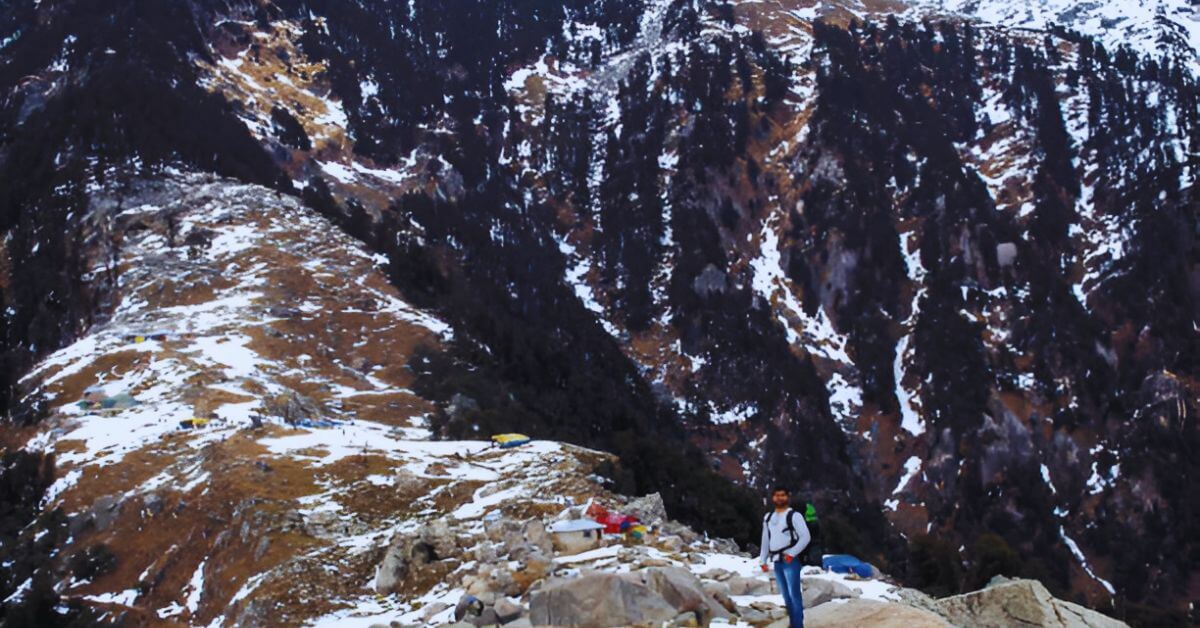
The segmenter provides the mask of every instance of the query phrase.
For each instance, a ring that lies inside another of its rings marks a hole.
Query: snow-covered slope
[[[296,544],[289,542],[287,520],[311,530],[315,518],[339,528],[385,529],[409,503],[393,490],[391,473],[415,460],[429,461],[457,450],[412,442],[429,437],[421,422],[431,406],[407,388],[411,377],[396,357],[411,354],[418,346],[435,347],[452,334],[443,322],[408,305],[387,282],[378,259],[313,211],[269,190],[209,176],[179,173],[131,184],[137,192],[96,189],[89,218],[113,251],[91,273],[117,278],[112,315],[74,343],[44,359],[27,377],[48,418],[24,434],[26,451],[56,453],[59,476],[44,496],[44,508],[59,508],[72,519],[73,538],[60,551],[104,544],[121,557],[115,573],[66,585],[62,594],[136,609],[147,616],[197,623],[221,616],[239,588],[294,557],[293,551],[346,545],[317,534]],[[242,549],[225,534],[209,536],[216,520],[220,529],[243,524]],[[338,499],[368,501],[340,517]],[[241,551],[254,558],[236,566]]]
[[[1127,46],[1139,55],[1185,63],[1194,73],[1200,68],[1200,14],[1195,3],[1185,0],[1096,0],[1081,2],[1066,0],[1041,0],[1021,1],[999,0],[906,0],[915,14],[974,18],[991,27],[1020,30],[1048,31],[1054,27],[1062,27],[1095,38],[1112,51]]]

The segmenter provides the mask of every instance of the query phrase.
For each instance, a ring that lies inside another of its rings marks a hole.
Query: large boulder
[[[638,498],[630,502],[625,508],[625,512],[636,517],[641,521],[648,524],[653,524],[667,520],[667,515],[663,501],[660,494],[656,492]]]
[[[840,628],[848,626],[870,626],[874,628],[954,628],[945,618],[927,611],[910,607],[902,604],[869,600],[859,598],[825,603],[805,611],[805,624],[807,628]]]
[[[446,520],[438,519],[430,522],[421,529],[420,540],[432,547],[436,556],[443,558],[456,554],[458,546],[457,536],[451,529]]]
[[[703,589],[708,594],[718,603],[727,610],[732,613],[737,613],[737,608],[736,603],[731,599],[729,586],[723,582],[710,580],[702,582]]]
[[[937,611],[956,624],[984,628],[998,628],[1016,625],[1034,625],[1049,628],[1118,628],[1128,626],[1122,622],[1075,604],[1056,599],[1037,580],[1016,580],[1000,579],[982,590],[937,600]]]
[[[530,621],[535,625],[581,625],[602,627],[658,624],[670,621],[680,613],[660,595],[649,588],[613,574],[593,573],[577,577],[553,579],[532,593],[530,601]]]
[[[553,550],[552,538],[541,520],[531,519],[523,523],[522,530],[523,537],[528,544],[543,554],[550,554]]]
[[[484,531],[487,538],[497,544],[503,553],[511,554],[513,558],[518,558],[517,554],[530,551],[535,548],[549,551],[549,536],[546,532],[544,526],[540,521],[533,519],[524,522],[506,517],[497,512],[491,512],[484,519]]]
[[[92,506],[79,515],[72,517],[69,524],[69,530],[73,536],[86,528],[88,524],[93,525],[96,530],[101,531],[107,530],[120,514],[123,502],[118,495],[105,495],[95,499]]]
[[[289,424],[305,419],[317,419],[325,414],[320,404],[308,397],[293,391],[278,395],[268,400],[265,409],[265,413],[270,416],[278,416]]]
[[[811,608],[835,599],[854,598],[860,597],[861,593],[840,582],[823,578],[802,578],[802,596],[806,608]]]
[[[642,585],[659,594],[679,613],[694,612],[701,623],[705,624],[716,618],[730,618],[726,609],[707,593],[698,578],[688,570],[676,567],[654,567],[624,574],[623,578]]]
[[[425,565],[445,558],[458,556],[459,552],[457,537],[445,520],[435,520],[423,526],[417,534],[397,534],[393,536],[381,562],[376,571],[374,586],[378,593],[390,593],[395,591],[408,579]]]

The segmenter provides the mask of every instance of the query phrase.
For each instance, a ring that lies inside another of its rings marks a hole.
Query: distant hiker
[[[760,555],[761,569],[766,572],[770,563],[774,562],[774,572],[789,615],[791,628],[803,628],[803,603],[801,581],[802,562],[799,556],[809,544],[811,537],[803,516],[790,507],[790,494],[787,488],[777,485],[772,491],[771,500],[773,509],[764,516]]]

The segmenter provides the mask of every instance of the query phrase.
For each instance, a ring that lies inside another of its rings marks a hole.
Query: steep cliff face
[[[13,425],[30,426],[62,414],[35,362],[72,339],[120,316],[118,252],[94,192],[184,170],[209,171],[296,197],[379,255],[406,301],[437,315],[454,333],[427,351],[399,350],[378,361],[407,371],[437,433],[458,438],[513,429],[619,452],[629,472],[615,479],[624,491],[662,490],[674,515],[732,537],[753,538],[755,504],[707,471],[749,488],[789,481],[835,517],[838,543],[882,561],[924,586],[974,587],[1001,544],[1024,558],[1016,569],[1098,606],[1186,608],[1200,593],[1195,557],[1200,511],[1189,487],[1196,481],[1199,275],[1194,187],[1198,150],[1195,17],[1184,4],[1095,3],[1077,8],[999,3],[617,2],[479,2],[452,11],[424,2],[117,3],[15,2],[0,15],[0,141],[3,317],[4,403]],[[931,572],[927,566],[961,547],[966,564]]]

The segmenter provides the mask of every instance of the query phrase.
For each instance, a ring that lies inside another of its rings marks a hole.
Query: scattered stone
[[[476,577],[472,577],[470,583],[464,588],[469,595],[478,596],[484,595],[487,593],[492,591],[486,579]]]
[[[751,578],[740,576],[735,576],[730,578],[725,582],[729,585],[730,595],[736,596],[749,595],[765,595],[771,593],[771,584],[769,580],[761,578]]]
[[[697,627],[701,625],[695,612],[687,612],[686,613],[682,613],[672,620],[671,626],[678,627]]]
[[[270,536],[263,536],[259,541],[254,552],[254,560],[256,561],[261,560],[270,547]]]
[[[764,612],[752,607],[738,607],[737,614],[742,621],[755,625],[764,624],[770,621],[770,616]]]
[[[940,613],[955,624],[984,628],[996,628],[1017,625],[1035,625],[1050,628],[1116,628],[1127,627],[1124,623],[1078,605],[1054,598],[1041,583],[1035,580],[1010,580],[1004,579],[981,590],[937,600],[937,608]]]
[[[475,626],[493,626],[501,623],[493,607],[487,607],[482,614],[477,617],[471,617],[468,622]]]
[[[119,514],[122,502],[114,495],[107,495],[96,498],[91,507],[87,512],[87,517],[98,531],[103,531],[108,529]]]
[[[496,566],[487,570],[486,580],[487,590],[501,593],[512,596],[520,595],[522,593],[514,579],[512,571],[502,566]]]
[[[433,602],[422,609],[421,615],[423,622],[427,624],[431,622],[433,617],[451,607],[450,605],[444,602]]]
[[[522,607],[507,598],[499,598],[493,606],[494,611],[500,623],[507,624],[515,620],[521,616],[523,612]]]
[[[673,552],[680,552],[684,546],[683,540],[677,536],[671,535],[669,536],[659,537],[657,543],[660,548],[666,551]]]
[[[770,621],[779,617],[786,616],[786,608],[777,603],[763,600],[751,602],[750,607],[766,615]]]
[[[719,568],[715,568],[701,574],[701,577],[705,579],[720,581],[725,581],[732,577],[734,574],[727,570]]]
[[[143,496],[143,504],[142,508],[144,516],[157,516],[163,509],[164,505],[161,496],[156,493],[152,492]]]
[[[486,542],[482,542],[474,549],[474,559],[483,564],[494,563],[499,560],[500,554],[495,544]]]
[[[485,605],[483,601],[475,595],[469,593],[461,597],[455,607],[453,616],[456,621],[462,621],[467,618],[481,616],[485,609]]]
[[[718,552],[728,554],[740,554],[741,550],[737,544],[737,543],[730,539],[718,538],[712,538],[708,541],[711,547]]]

